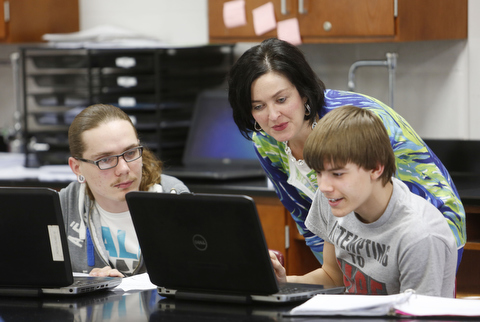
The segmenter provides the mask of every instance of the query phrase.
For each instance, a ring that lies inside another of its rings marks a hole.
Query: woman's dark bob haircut
[[[284,76],[294,85],[302,98],[307,98],[307,102],[311,109],[311,113],[304,118],[312,124],[315,119],[319,111],[324,106],[324,95],[325,87],[323,83],[314,72],[308,63],[303,53],[295,46],[287,42],[274,38],[270,38],[251,48],[244,53],[235,63],[232,67],[228,75],[229,99],[230,104],[233,109],[233,117],[235,122],[243,136],[250,138],[249,134],[254,131],[254,119],[252,115],[251,90],[252,83],[261,76],[270,72],[274,72]]]

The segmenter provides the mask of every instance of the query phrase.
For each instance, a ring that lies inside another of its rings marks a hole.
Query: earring
[[[305,114],[307,116],[309,116],[311,112],[311,109],[308,103],[305,103],[304,106],[306,111]]]
[[[262,131],[262,129],[256,121],[255,121],[254,125],[254,129],[258,132]]]
[[[78,174],[77,180],[79,183],[83,183],[85,182],[85,178],[84,176],[80,174],[79,176]]]

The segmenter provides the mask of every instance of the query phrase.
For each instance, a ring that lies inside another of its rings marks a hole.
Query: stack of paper
[[[50,45],[60,48],[95,48],[99,49],[104,48],[162,48],[168,45],[164,42],[146,35],[139,34],[133,31],[120,27],[108,25],[101,25],[89,29],[71,33],[47,34],[42,35],[42,39],[48,41]]]
[[[414,294],[412,291],[400,294],[380,296],[376,295],[330,295],[324,294],[316,296],[302,304],[291,310],[287,315],[292,316],[330,316],[334,315],[353,316],[383,316],[387,315],[406,316],[480,316],[480,301],[437,297]]]

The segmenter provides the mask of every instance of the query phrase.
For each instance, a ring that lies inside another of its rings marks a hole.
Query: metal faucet
[[[358,67],[373,66],[385,66],[388,68],[389,76],[389,92],[390,106],[393,110],[394,106],[394,95],[395,79],[395,75],[398,53],[386,53],[386,60],[363,60],[354,62],[351,66],[349,70],[348,77],[348,87],[349,91],[355,91],[355,72]]]

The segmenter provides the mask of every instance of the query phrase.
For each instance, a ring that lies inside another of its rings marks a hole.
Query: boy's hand
[[[103,268],[95,268],[88,274],[91,276],[99,276],[106,277],[104,276],[117,277],[123,277],[125,276],[116,269],[112,269],[110,266],[106,266]]]
[[[287,281],[286,275],[286,271],[284,267],[282,266],[274,252],[270,251],[269,252],[270,256],[275,273],[277,279],[279,283],[286,283]]]

